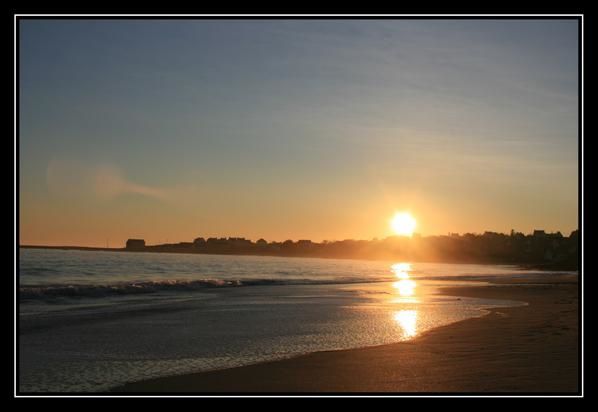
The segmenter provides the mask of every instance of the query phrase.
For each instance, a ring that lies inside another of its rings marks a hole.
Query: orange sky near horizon
[[[547,225],[546,221],[557,221],[554,216],[542,213],[531,205],[523,211],[518,222],[511,219],[489,200],[486,208],[464,202],[453,206],[450,201],[444,202],[442,207],[436,206],[440,203],[414,197],[407,203],[408,207],[396,207],[391,197],[377,204],[366,197],[350,204],[338,194],[330,194],[325,201],[334,201],[345,205],[345,209],[331,210],[318,210],[317,204],[288,203],[268,209],[267,202],[258,202],[250,207],[246,202],[244,208],[227,202],[228,207],[217,214],[211,209],[195,210],[192,206],[161,200],[148,201],[143,195],[120,195],[117,199],[98,199],[96,204],[86,204],[82,214],[80,205],[65,203],[53,209],[39,203],[39,208],[30,206],[33,202],[24,203],[21,210],[26,210],[26,219],[20,218],[20,244],[59,246],[123,247],[127,238],[144,238],[148,244],[173,243],[192,240],[197,237],[245,237],[254,241],[261,238],[271,241],[310,239],[314,241],[330,240],[383,238],[394,235],[390,221],[396,211],[409,211],[417,221],[415,232],[424,236],[454,233],[482,233],[486,230],[507,233],[512,229],[530,234],[534,229],[543,229],[550,232],[559,231],[566,235],[577,228],[575,223]],[[110,209],[110,204],[120,202],[119,209]]]

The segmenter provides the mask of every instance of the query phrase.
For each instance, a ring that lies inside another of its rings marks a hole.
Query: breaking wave
[[[66,297],[100,297],[124,295],[145,294],[161,292],[179,292],[199,290],[211,288],[243,287],[250,286],[302,285],[350,283],[356,283],[356,280],[330,281],[322,281],[302,279],[287,279],[283,280],[265,279],[233,280],[208,279],[200,280],[167,280],[157,281],[127,282],[108,285],[59,285],[25,286],[19,288],[19,298],[24,300]]]

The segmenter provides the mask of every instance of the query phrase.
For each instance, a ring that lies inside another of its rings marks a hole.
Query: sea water
[[[499,276],[522,276],[530,272],[506,266],[392,262],[331,259],[87,251],[38,249],[20,249],[18,277],[18,384],[21,392],[85,392],[104,391],[124,383],[156,377],[227,368],[295,356],[316,351],[356,348],[409,340],[433,328],[484,314],[487,307],[512,306],[522,303],[442,295],[439,287],[475,284]]]

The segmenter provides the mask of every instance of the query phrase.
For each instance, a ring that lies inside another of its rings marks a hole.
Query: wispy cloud
[[[160,199],[166,199],[166,190],[161,188],[144,185],[133,182],[129,180],[125,177],[120,169],[114,166],[103,165],[94,170],[93,176],[94,178],[94,190],[96,195],[103,198],[111,198],[125,194],[137,194]]]
[[[135,194],[161,200],[165,200],[172,196],[171,190],[161,187],[146,185],[134,182],[126,177],[120,168],[112,164],[87,165],[77,161],[62,159],[52,159],[49,163],[47,170],[47,185],[49,192],[56,195],[69,197],[78,196],[91,196],[103,199],[111,199],[122,195]]]

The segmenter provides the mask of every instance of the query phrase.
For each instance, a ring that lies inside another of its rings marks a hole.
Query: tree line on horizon
[[[531,235],[513,231],[509,234],[486,231],[482,234],[467,233],[462,235],[453,233],[447,235],[420,237],[392,236],[384,239],[327,241],[319,243],[308,240],[268,242],[262,238],[255,242],[242,237],[210,238],[197,237],[194,241],[155,245],[146,245],[144,239],[128,239],[125,250],[131,251],[259,255],[301,257],[345,258],[391,260],[422,261],[456,263],[479,263],[516,264],[567,270],[577,270],[579,258],[578,253],[579,231],[575,230],[568,236],[563,236],[560,232],[548,233],[542,230],[535,230]]]

